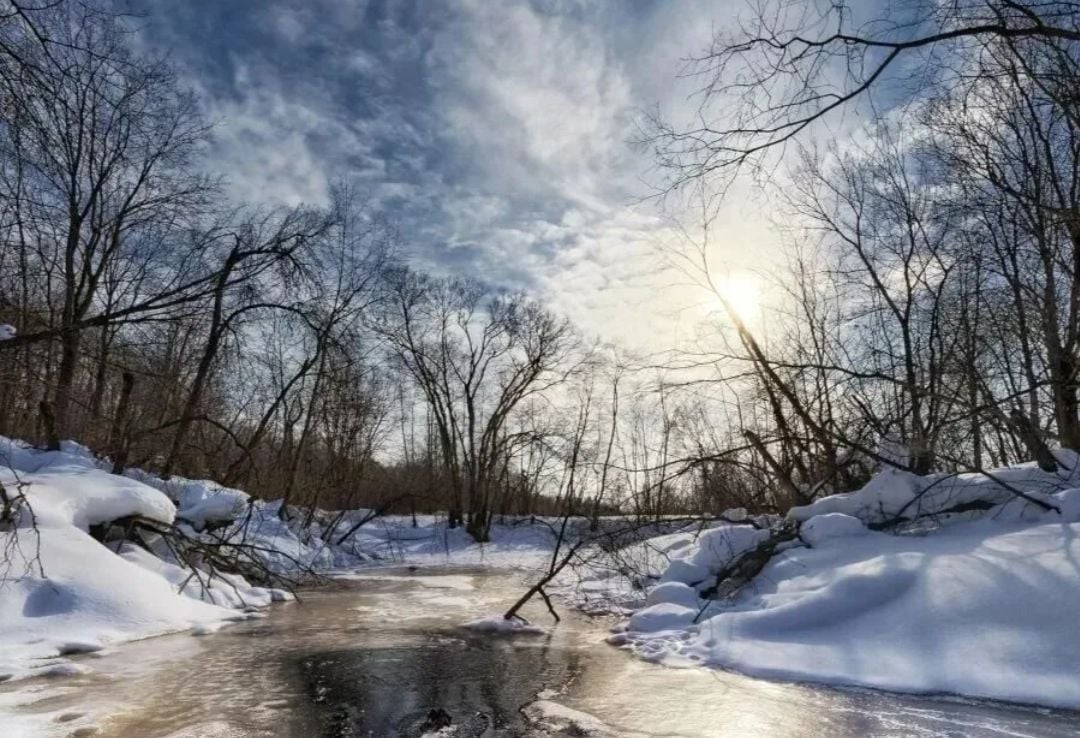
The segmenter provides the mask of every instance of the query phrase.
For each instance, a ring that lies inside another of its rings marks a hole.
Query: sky
[[[659,180],[647,150],[633,144],[645,113],[656,108],[677,121],[694,111],[697,83],[678,78],[685,58],[706,46],[714,29],[732,22],[742,0],[284,0],[146,0],[141,26],[150,45],[166,50],[216,122],[210,166],[226,176],[231,194],[242,202],[279,204],[324,203],[333,182],[349,182],[395,223],[410,259],[425,269],[528,290],[577,322],[586,332],[638,348],[663,348],[690,334],[711,311],[708,296],[662,265],[674,237],[670,222],[649,195]],[[737,197],[723,218],[717,263],[737,274],[761,264],[772,239],[753,195]]]

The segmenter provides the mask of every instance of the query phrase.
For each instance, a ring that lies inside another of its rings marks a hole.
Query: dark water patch
[[[306,656],[299,661],[311,700],[319,713],[323,736],[338,738],[357,736],[420,736],[448,717],[456,736],[523,736],[529,733],[519,710],[542,690],[562,688],[581,672],[581,655],[546,638],[491,638],[464,632],[430,633],[410,644],[325,652]]]

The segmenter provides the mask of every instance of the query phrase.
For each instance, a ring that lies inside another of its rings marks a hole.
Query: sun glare
[[[750,321],[757,317],[761,302],[761,288],[759,280],[752,275],[744,273],[737,273],[724,278],[717,283],[717,288],[719,295],[736,313],[741,320]]]

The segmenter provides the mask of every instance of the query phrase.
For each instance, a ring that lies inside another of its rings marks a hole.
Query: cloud
[[[700,46],[723,4],[700,2],[575,2],[571,0],[464,0],[460,2],[295,0],[268,5],[250,0],[173,2],[150,0],[149,41],[169,49],[201,93],[212,116],[220,120],[211,163],[230,180],[233,193],[242,200],[289,204],[324,201],[333,180],[350,179],[396,222],[416,261],[437,272],[463,274],[533,291],[596,333],[638,341],[640,333],[675,334],[687,295],[670,295],[661,289],[673,278],[661,272],[655,251],[673,236],[649,203],[635,205],[648,190],[642,179],[651,162],[629,144],[640,112],[657,101],[677,116],[693,105],[687,84],[675,83],[682,57]]]
[[[612,193],[611,175],[618,172],[630,133],[629,114],[634,103],[631,86],[597,28],[572,16],[542,12],[526,4],[475,2],[464,4],[461,14],[439,36],[428,58],[432,75],[443,82],[437,102],[456,139],[468,151],[483,154],[471,175],[522,196],[551,196],[577,204],[599,203]]]

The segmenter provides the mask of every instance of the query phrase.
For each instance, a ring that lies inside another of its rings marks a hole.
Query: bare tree
[[[390,278],[384,311],[375,327],[423,394],[437,434],[441,462],[450,480],[450,525],[464,524],[477,541],[487,540],[499,472],[509,451],[521,438],[507,434],[509,418],[524,400],[561,382],[567,370],[561,367],[572,344],[569,326],[523,296],[492,291],[480,284],[457,280],[434,280],[403,269]]]
[[[919,0],[887,6],[884,16],[867,17],[861,4],[845,2],[792,2],[788,0],[770,0],[749,5],[749,13],[731,29],[720,30],[707,50],[689,62],[686,74],[702,79],[697,122],[684,127],[655,118],[647,137],[657,151],[659,163],[671,174],[663,189],[677,188],[694,179],[733,172],[747,164],[757,165],[832,113],[851,108],[887,82],[895,91],[912,79],[920,90],[932,81],[959,88],[970,80],[962,63],[953,63],[977,52],[985,44],[1000,43],[1022,61],[1043,45],[1080,41],[1080,4],[1067,0]]]
[[[119,16],[82,4],[62,3],[33,15],[39,25],[27,26],[25,9],[17,8],[21,60],[34,71],[0,76],[5,122],[0,154],[6,166],[1,180],[14,207],[15,229],[20,249],[35,249],[53,268],[57,323],[53,327],[61,345],[52,401],[60,435],[72,434],[72,405],[84,323],[101,296],[99,291],[109,271],[136,249],[134,234],[152,223],[172,219],[204,203],[211,184],[192,170],[192,161],[208,131],[191,95],[180,90],[172,70],[162,62],[136,57],[130,52]]]
[[[227,334],[235,328],[237,322],[253,312],[271,309],[297,309],[295,302],[287,298],[287,285],[300,266],[299,251],[326,226],[318,215],[302,209],[292,211],[282,216],[247,225],[224,238],[230,243],[215,278],[209,320],[204,345],[161,471],[166,478],[172,474],[204,395],[211,370]],[[265,291],[271,278],[277,287],[272,293]]]

